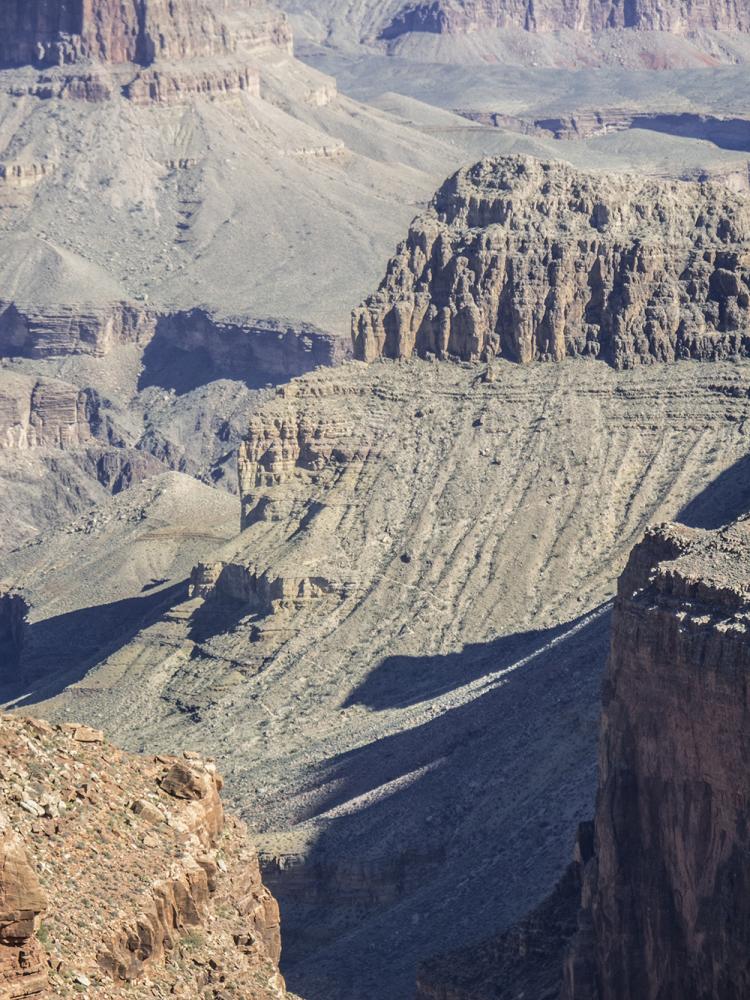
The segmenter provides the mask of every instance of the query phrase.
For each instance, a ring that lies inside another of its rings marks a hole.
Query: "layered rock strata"
[[[137,3],[120,3],[113,0],[75,0],[71,2],[36,0],[28,3],[17,0],[1,0],[0,9],[0,67],[29,65],[48,66],[75,63],[86,60],[110,64],[131,63],[149,65],[158,60],[178,60],[234,54],[240,46],[245,49],[270,44],[291,47],[291,36],[285,19],[255,0],[222,0],[215,4],[200,0],[184,0],[178,5],[167,0],[141,0]]]
[[[424,3],[407,3],[382,31],[381,37],[387,41],[408,32],[463,33],[496,28],[543,32],[566,30],[582,32],[595,32],[612,29],[630,29],[684,33],[703,30],[750,32],[750,11],[741,0],[724,0],[720,2],[680,0],[660,4],[654,0],[637,0],[633,3],[622,3],[611,0],[566,0],[562,4],[551,0],[456,0],[432,0]]]
[[[44,72],[35,80],[20,79],[10,89],[35,96],[105,101],[120,95],[139,104],[171,104],[189,100],[198,95],[217,97],[243,92],[260,96],[260,74],[252,59],[255,52],[269,48],[292,53],[292,34],[285,16],[259,0],[223,0],[213,4],[203,0],[189,0],[178,5],[164,0],[140,0],[136,3],[116,3],[111,0],[85,0],[21,3],[14,0],[2,0],[0,7],[0,69],[32,66]]]
[[[129,344],[145,347],[153,344],[153,351],[203,352],[225,377],[248,377],[260,370],[264,379],[282,376],[286,378],[303,373],[319,365],[333,364],[345,355],[345,347],[339,339],[309,324],[286,325],[278,321],[249,319],[223,320],[202,308],[167,313],[140,303],[122,302],[101,306],[88,304],[41,307],[0,301],[0,357],[48,358],[82,354],[103,357],[117,346]]]
[[[737,1000],[750,994],[748,892],[750,881],[750,837],[748,822],[750,731],[746,693],[750,664],[750,519],[713,532],[669,525],[651,529],[634,549],[619,582],[613,617],[610,658],[604,685],[600,734],[599,779],[595,824],[582,824],[573,865],[551,897],[530,917],[498,938],[426,964],[418,973],[418,1000],[514,1000],[521,995],[569,1000],[692,1000],[707,998]]]
[[[750,668],[750,518],[712,534],[671,525],[650,531],[634,551],[620,581],[614,616],[611,655],[604,689],[594,858],[586,865],[578,934],[566,964],[562,1000],[609,1000],[718,997],[737,1000],[750,994],[750,907],[747,900],[750,883],[750,718],[746,693]]]
[[[521,362],[579,356],[601,358],[618,368],[684,358],[713,360],[750,354],[750,209],[747,200],[719,186],[581,173],[566,165],[516,156],[485,159],[451,177],[437,193],[428,211],[414,221],[407,238],[397,249],[379,289],[353,315],[354,356],[369,361],[377,357],[448,356],[468,360],[498,356]]]
[[[45,995],[48,982],[48,970],[46,956],[36,936],[42,915],[47,907],[47,900],[28,856],[23,840],[11,826],[7,816],[0,812],[0,996],[9,1000],[18,1000]]]
[[[2,760],[0,831],[0,995],[16,1000],[39,995],[48,987],[55,996],[91,989],[104,998],[120,996],[126,985],[130,996],[144,997],[165,991],[184,998],[240,995],[248,1000],[279,1000],[287,994],[278,967],[280,947],[278,906],[261,882],[256,854],[241,823],[225,816],[219,794],[222,784],[214,765],[189,752],[184,759],[131,757],[108,745],[100,731],[74,724],[53,727],[41,719],[0,718],[0,756]]]

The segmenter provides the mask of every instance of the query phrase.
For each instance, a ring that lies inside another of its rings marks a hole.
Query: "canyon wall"
[[[352,334],[356,358],[435,356],[473,360],[500,356],[519,362],[581,356],[600,358],[618,368],[681,359],[716,360],[750,354],[750,210],[746,199],[716,185],[583,173],[563,164],[513,156],[486,159],[453,175],[439,190],[427,211],[413,222],[406,240],[397,248],[378,291],[353,313]]]
[[[563,1000],[600,1000],[714,998],[737,1000],[750,995],[750,821],[750,719],[747,695],[750,656],[750,519],[713,533],[668,526],[650,531],[633,553],[620,581],[614,614],[611,657],[604,689],[594,858],[586,865],[578,934],[567,962]]]
[[[260,880],[258,858],[242,823],[224,815],[220,794],[222,783],[214,764],[188,752],[183,757],[132,757],[108,745],[100,731],[69,723],[54,727],[41,720],[2,716],[0,724],[0,996],[15,1000],[45,995],[70,995],[92,989],[105,1000],[121,996],[125,987],[135,999],[169,994],[184,998],[240,995],[247,1000],[280,1000],[287,995],[279,970],[280,940],[278,905]]]
[[[74,0],[68,3],[61,0],[1,0],[0,5],[0,67],[31,65],[41,67],[75,63],[86,60],[110,64],[135,63],[146,66],[158,60],[177,60],[233,54],[237,48],[271,44],[291,49],[291,34],[283,15],[270,11],[263,3],[250,0],[222,0],[214,4],[201,0],[183,0],[178,4],[162,0]]]
[[[554,892],[533,914],[499,937],[424,964],[418,975],[417,1000],[514,1000],[521,995],[577,1000],[735,1000],[750,996],[750,903],[750,809],[750,713],[746,692],[750,666],[750,518],[711,532],[671,524],[651,529],[633,551],[619,582],[613,617],[610,658],[604,684],[600,731],[599,782],[595,822],[580,827],[574,862]]]
[[[408,32],[457,33],[499,28],[543,32],[566,30],[595,32],[610,29],[630,29],[673,32],[682,34],[701,30],[750,31],[750,10],[742,0],[671,0],[665,4],[652,0],[561,0],[444,0],[423,3],[408,3],[381,32],[381,38],[390,40]]]

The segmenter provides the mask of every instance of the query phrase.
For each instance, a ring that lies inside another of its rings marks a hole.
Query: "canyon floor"
[[[126,491],[68,530],[48,533],[5,559],[32,606],[22,686],[6,683],[2,699],[55,719],[85,718],[131,749],[188,746],[220,758],[230,799],[256,831],[267,882],[283,907],[285,970],[291,989],[310,1000],[389,1000],[410,995],[419,959],[482,937],[517,918],[548,891],[569,859],[576,825],[592,811],[600,679],[607,652],[609,603],[627,554],[648,524],[674,518],[707,528],[731,519],[750,505],[747,470],[750,364],[681,363],[617,373],[601,362],[577,361],[529,366],[413,362],[346,365],[306,375],[279,389],[251,418],[250,441],[267,448],[246,529],[240,533],[236,500],[176,476]],[[253,611],[228,597],[188,598],[186,576],[194,561],[242,566],[309,583],[305,599],[278,601]],[[284,427],[321,450],[319,462],[270,461]]]

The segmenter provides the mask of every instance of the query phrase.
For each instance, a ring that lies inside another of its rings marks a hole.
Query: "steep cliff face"
[[[699,30],[750,31],[750,11],[743,0],[721,0],[717,4],[706,0],[671,0],[667,3],[660,3],[655,0],[635,0],[631,2],[616,0],[541,0],[435,0],[427,3],[409,3],[396,15],[382,32],[381,38],[391,39],[407,32],[420,31],[439,33],[470,32],[490,28],[509,28],[537,32],[565,30],[584,31],[598,31],[621,28],[682,33]]]
[[[715,998],[738,1000],[750,993],[747,957],[750,952],[750,848],[749,801],[750,721],[747,692],[750,663],[750,519],[718,532],[706,533],[671,526],[651,531],[634,551],[620,582],[613,625],[611,658],[605,687],[600,752],[600,784],[597,803],[595,855],[586,868],[579,935],[568,959],[563,1000],[597,1000]]]
[[[21,838],[11,826],[7,816],[0,812],[0,995],[11,1000],[24,1000],[45,994],[48,981],[46,956],[35,934],[39,927],[41,914],[46,910],[47,901]]]
[[[650,530],[633,551],[619,582],[613,617],[610,659],[604,683],[596,819],[580,827],[574,862],[554,892],[533,914],[504,934],[475,947],[426,963],[418,973],[418,1000],[516,1000],[520,996],[582,1000],[737,1000],[750,996],[748,888],[750,884],[750,837],[748,822],[750,735],[747,682],[750,671],[750,518],[724,529],[710,533],[673,524]]]
[[[111,64],[134,63],[147,66],[157,60],[174,60],[232,54],[238,48],[266,44],[291,47],[291,35],[283,16],[269,12],[263,3],[252,0],[225,0],[212,4],[202,0],[184,0],[179,4],[161,0],[75,0],[71,3],[42,0],[3,0],[0,4],[0,66],[36,65],[40,67],[74,63],[87,60]],[[235,19],[240,19],[240,33],[236,31]]]
[[[750,209],[745,199],[717,186],[585,174],[559,163],[545,163],[521,156],[486,159],[452,176],[437,193],[427,213],[417,218],[391,261],[379,290],[352,314],[355,357],[368,361],[380,356],[396,358],[430,354],[468,359],[503,356],[515,361],[560,360],[566,356],[598,357],[619,368],[682,358],[712,360],[750,353]]]
[[[124,988],[136,998],[166,993],[185,998],[240,995],[247,1000],[280,1000],[287,995],[278,967],[280,944],[278,905],[261,882],[257,856],[241,823],[224,815],[219,793],[222,785],[214,765],[189,752],[184,759],[132,757],[107,745],[101,732],[71,723],[56,728],[41,720],[0,717],[0,996],[20,1000],[50,993],[68,996],[91,989],[104,998],[121,996]]]

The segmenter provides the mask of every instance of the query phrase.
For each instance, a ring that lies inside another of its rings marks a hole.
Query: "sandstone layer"
[[[488,158],[457,173],[442,186],[425,214],[417,218],[390,263],[379,290],[352,314],[355,357],[368,361],[379,356],[398,358],[433,355],[468,360],[498,356],[521,362],[577,356],[600,358],[618,368],[684,358],[712,360],[750,354],[750,210],[746,199],[717,186],[582,173],[560,163],[546,163],[522,157]]]
[[[65,996],[94,993],[100,997],[153,996],[155,991],[185,998],[238,996],[246,1000],[279,1000],[287,995],[278,967],[280,944],[278,907],[260,879],[257,856],[241,823],[224,815],[220,794],[222,783],[214,765],[189,752],[183,757],[131,757],[109,745],[100,731],[76,724],[54,727],[41,720],[4,716],[0,720],[0,753],[3,762],[0,794],[0,995],[17,1000],[44,995]]]
[[[671,0],[665,4],[653,0],[637,0],[633,3],[622,3],[615,0],[565,0],[561,3],[553,0],[458,0],[434,0],[424,3],[408,3],[382,31],[381,37],[387,41],[407,32],[451,33],[480,31],[493,28],[545,32],[568,30],[580,32],[596,32],[611,29],[631,29],[672,32],[682,34],[703,30],[734,32],[750,32],[750,11],[742,0],[721,0],[717,4],[707,0]]]

